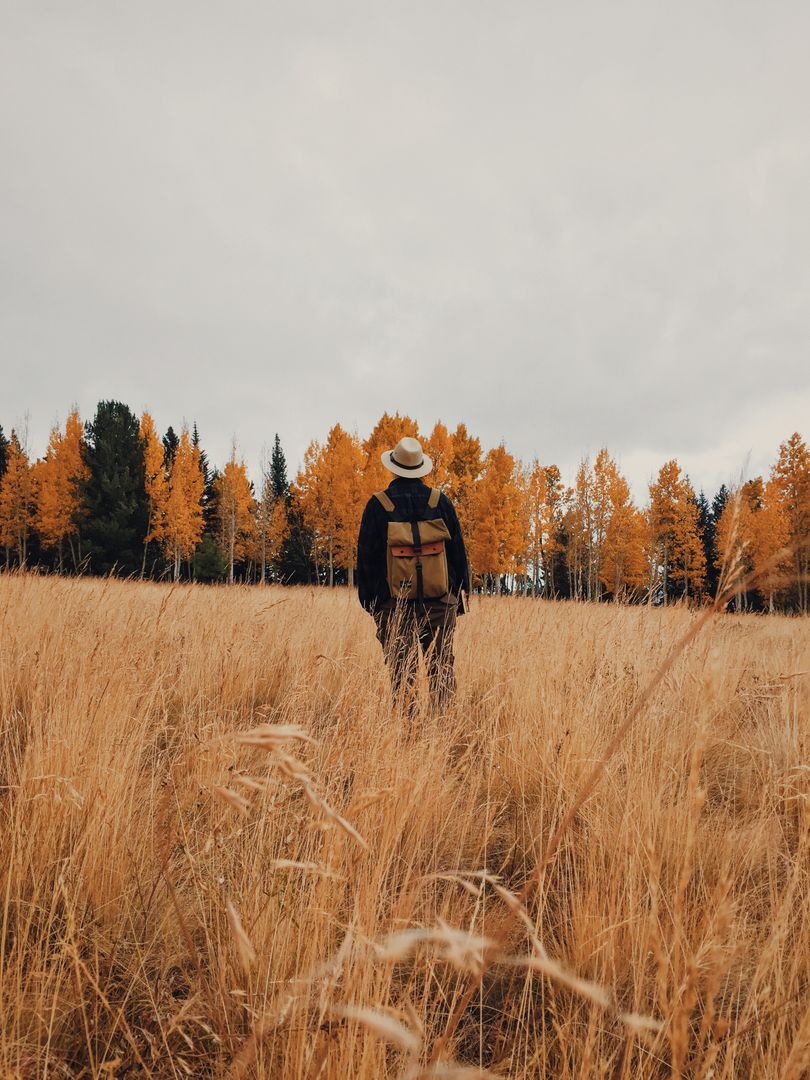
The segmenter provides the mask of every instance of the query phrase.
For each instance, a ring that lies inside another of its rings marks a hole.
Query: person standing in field
[[[420,647],[424,652],[433,708],[442,709],[455,691],[453,640],[457,615],[464,613],[469,583],[469,572],[465,546],[456,512],[448,496],[421,480],[432,470],[432,460],[424,453],[417,439],[405,437],[391,450],[381,454],[382,463],[395,477],[386,489],[372,496],[364,510],[358,538],[357,571],[358,595],[362,607],[373,616],[392,684],[395,700],[404,695],[409,712],[414,708],[414,683]]]

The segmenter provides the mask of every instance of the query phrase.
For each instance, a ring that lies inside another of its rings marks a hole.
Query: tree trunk
[[[664,547],[662,567],[663,591],[663,606],[667,606],[668,576],[668,553],[666,543]]]
[[[234,583],[235,540],[235,530],[236,526],[235,515],[235,507],[232,507],[231,516],[229,542],[229,576],[228,580],[230,585]]]

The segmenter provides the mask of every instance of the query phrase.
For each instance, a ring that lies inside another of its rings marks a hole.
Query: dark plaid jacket
[[[390,516],[375,497],[371,498],[365,508],[358,537],[357,578],[359,600],[365,610],[372,611],[391,597],[387,582],[387,528],[389,520],[407,521],[424,520],[441,517],[447,525],[451,537],[446,546],[450,591],[459,597],[461,589],[469,593],[469,572],[465,547],[456,512],[449,498],[442,493],[436,510],[427,508],[430,487],[420,479],[395,477],[386,490],[396,509]]]

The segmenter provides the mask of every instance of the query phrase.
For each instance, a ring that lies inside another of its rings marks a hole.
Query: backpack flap
[[[446,595],[449,590],[449,581],[445,542],[451,538],[446,523],[441,518],[428,521],[402,522],[388,521],[388,583],[392,597],[412,600],[421,599],[437,599]]]

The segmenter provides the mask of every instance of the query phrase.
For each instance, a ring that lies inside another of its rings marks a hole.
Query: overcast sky
[[[558,463],[569,476],[579,457],[607,443],[642,496],[651,473],[673,454],[708,491],[741,473],[768,468],[779,442],[796,428],[810,438],[810,3],[801,2],[641,3],[444,0],[229,3],[0,0],[0,421],[6,430],[30,413],[29,448],[41,455],[50,426],[76,402],[86,417],[102,397],[151,409],[160,428],[196,419],[212,460],[222,462],[234,435],[254,471],[262,445],[278,430],[294,470],[310,438],[322,438],[336,420],[364,436],[383,409],[409,412],[423,427],[464,420],[488,447],[502,439],[515,454]]]

